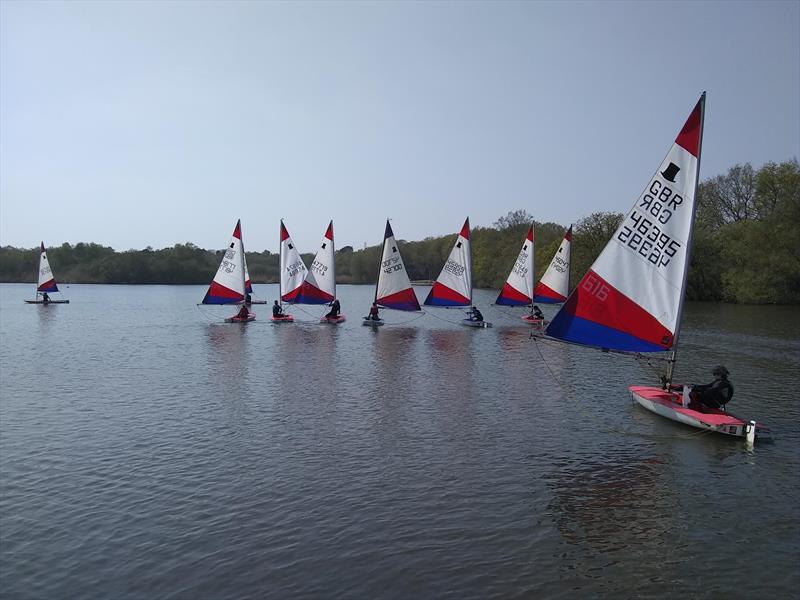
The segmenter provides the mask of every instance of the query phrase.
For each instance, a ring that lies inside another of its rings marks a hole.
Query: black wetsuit
[[[340,304],[338,299],[333,302],[331,306],[331,310],[324,316],[327,318],[334,318],[339,316],[340,312]]]
[[[283,313],[282,307],[281,306],[277,304],[273,304],[272,313],[273,311],[273,317],[280,317]]]
[[[471,312],[471,320],[478,321],[484,321],[483,316],[481,312],[476,308],[473,308]]]
[[[713,408],[721,408],[732,399],[734,391],[732,384],[727,379],[718,379],[709,384],[692,386],[692,396],[696,396],[696,399],[706,406]]]

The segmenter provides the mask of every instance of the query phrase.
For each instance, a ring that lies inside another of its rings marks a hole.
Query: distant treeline
[[[779,164],[769,163],[757,171],[749,164],[733,166],[728,173],[700,183],[694,240],[687,292],[689,299],[749,303],[800,303],[800,168],[796,159]],[[157,251],[150,248],[120,252],[94,243],[65,244],[48,249],[48,257],[59,282],[138,284],[202,284],[210,282],[220,262],[220,251],[205,250],[187,242]],[[525,210],[516,210],[497,220],[493,227],[477,227],[472,230],[474,286],[499,289],[512,266],[533,217]],[[574,226],[572,253],[572,287],[576,284],[614,233],[623,216],[619,213],[597,212],[582,219]],[[451,249],[455,234],[412,242],[400,241],[402,255],[411,280],[435,280]],[[375,283],[381,246],[356,250],[347,245],[336,252],[337,283]],[[38,249],[0,248],[0,282],[33,282],[38,268]],[[537,280],[542,275],[567,229],[562,224],[535,222]],[[278,280],[279,255],[265,251],[261,253],[247,253],[247,264],[253,283],[272,283]],[[302,255],[308,265],[314,254]]]

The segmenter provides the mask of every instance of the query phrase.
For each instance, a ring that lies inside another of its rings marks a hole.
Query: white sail
[[[471,306],[472,293],[471,256],[470,241],[469,218],[467,218],[446,262],[424,303],[425,305],[440,306]]]
[[[335,268],[335,254],[333,230],[333,222],[331,221],[322,240],[320,247],[311,266],[308,270],[300,291],[296,298],[295,302],[305,304],[326,304],[332,302],[336,297]]]
[[[566,300],[569,292],[572,228],[570,227],[564,237],[548,268],[534,289],[534,302],[543,303],[561,303]]]
[[[294,245],[289,233],[281,219],[280,236],[280,289],[281,301],[288,302],[293,302],[299,293],[307,272],[305,265],[299,252]]]
[[[409,279],[392,230],[387,219],[380,269],[376,286],[376,304],[383,307],[399,310],[414,311],[420,310],[420,306]]]
[[[245,296],[245,277],[244,250],[241,237],[241,228],[238,220],[230,242],[224,254],[217,272],[203,300],[203,304],[230,304],[242,302]]]

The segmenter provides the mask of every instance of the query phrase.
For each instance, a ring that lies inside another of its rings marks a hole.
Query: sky
[[[398,238],[409,240],[455,233],[468,215],[473,226],[489,226],[510,211],[525,209],[539,221],[568,224],[597,211],[627,212],[662,160],[701,93],[708,91],[700,180],[723,174],[735,164],[785,161],[800,156],[800,2],[199,2],[26,2],[0,1],[0,245],[29,247],[93,241],[119,250],[168,247],[186,241],[211,250],[226,246],[239,217],[247,251],[278,250],[279,219],[283,218],[299,250],[314,251],[332,218],[337,247],[380,244],[388,217]]]

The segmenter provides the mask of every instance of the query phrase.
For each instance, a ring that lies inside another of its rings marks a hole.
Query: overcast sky
[[[188,242],[212,249],[225,246],[238,217],[248,251],[277,250],[279,218],[283,217],[299,249],[314,252],[330,218],[334,219],[337,247],[380,243],[388,216],[399,238],[410,240],[456,232],[467,215],[473,225],[489,225],[509,211],[525,208],[538,220],[568,224],[595,211],[627,211],[659,164],[703,90],[708,92],[701,180],[723,173],[736,163],[781,162],[800,155],[800,2],[215,2],[24,2],[0,1],[0,244],[29,247],[93,241],[121,250]]]

